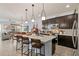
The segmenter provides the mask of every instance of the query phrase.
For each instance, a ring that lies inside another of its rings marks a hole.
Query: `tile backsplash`
[[[73,30],[71,29],[61,29],[63,32],[62,36],[63,35],[67,35],[72,36],[73,32]],[[75,31],[74,32],[75,34]],[[78,33],[79,33],[79,32],[78,31]]]

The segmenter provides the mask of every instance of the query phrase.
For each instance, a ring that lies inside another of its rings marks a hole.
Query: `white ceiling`
[[[0,18],[14,19],[23,19],[21,18],[25,19],[25,9],[28,9],[28,18],[31,19],[32,10],[32,6],[31,5],[33,4],[29,3],[0,3]],[[69,4],[70,6],[70,8],[68,8],[64,7],[68,4],[66,3],[45,3],[45,7],[46,15],[49,16],[53,16],[51,15],[55,16],[55,14],[59,14],[67,11],[73,10],[78,7],[79,4],[75,3],[74,4],[72,3]],[[35,4],[35,10],[34,8],[35,13],[35,17],[39,17],[41,13],[42,8],[42,4],[38,3],[40,4],[36,3],[38,4]]]

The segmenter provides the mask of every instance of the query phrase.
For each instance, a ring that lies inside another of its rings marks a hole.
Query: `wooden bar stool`
[[[27,33],[25,32],[21,32],[21,34],[25,35]]]
[[[38,48],[40,51],[40,53],[38,54],[42,55],[41,52],[41,48],[44,46],[44,56],[45,54],[45,48],[44,44],[43,43],[42,44],[40,40],[36,39],[31,39],[32,44],[32,48],[37,48],[36,49],[36,57],[38,55],[37,50]],[[31,56],[32,54],[32,49],[31,50]]]
[[[21,47],[18,48],[18,44],[21,43],[22,39],[22,36],[15,36],[16,38],[16,52],[18,49],[19,51]]]
[[[22,45],[21,49],[22,47],[21,52],[22,56],[24,54],[25,55],[29,55],[29,49],[30,51],[29,46],[30,43],[32,43],[28,40],[30,39],[26,37],[22,37]],[[28,47],[27,46],[28,50],[24,52],[23,48],[24,49],[25,48],[24,45],[27,45]],[[28,52],[27,54],[25,53]]]

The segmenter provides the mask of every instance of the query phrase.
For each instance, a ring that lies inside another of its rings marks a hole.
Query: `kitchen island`
[[[41,40],[42,43],[43,41],[45,48],[45,56],[52,56],[52,40],[56,38],[56,36],[52,35],[51,36],[43,35],[38,36],[36,35],[32,35],[26,36],[28,35],[23,35],[23,37],[28,37],[30,39],[37,39]],[[43,51],[43,50],[42,49],[42,51]]]

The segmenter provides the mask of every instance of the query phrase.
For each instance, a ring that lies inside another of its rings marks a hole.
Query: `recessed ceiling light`
[[[70,6],[71,5],[66,5],[66,8],[69,8]]]

